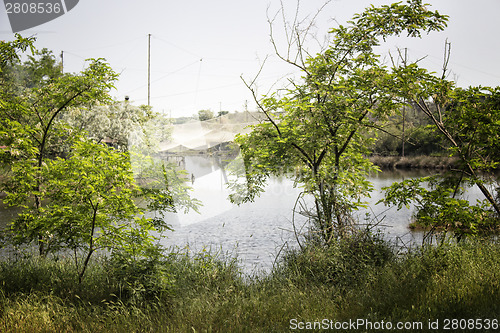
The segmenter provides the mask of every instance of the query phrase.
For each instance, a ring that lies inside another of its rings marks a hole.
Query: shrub
[[[302,249],[294,249],[285,254],[281,265],[278,269],[280,275],[305,283],[330,284],[341,286],[350,286],[358,284],[366,278],[370,271],[377,267],[383,267],[394,256],[392,246],[378,235],[366,230],[362,230],[353,233],[352,235],[333,241],[326,246],[310,243]]]
[[[165,299],[171,289],[174,279],[168,271],[168,266],[170,263],[166,260],[160,247],[153,246],[146,249],[144,253],[140,256],[134,256],[125,251],[114,251],[107,263],[111,278],[118,287],[118,298],[123,301],[129,304],[134,304],[143,303],[155,299]]]

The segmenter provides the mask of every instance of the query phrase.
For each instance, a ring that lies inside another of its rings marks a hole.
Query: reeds
[[[333,322],[362,319],[390,322],[423,321],[425,332],[429,320],[443,320],[447,318],[497,318],[500,311],[500,245],[494,241],[471,241],[405,250],[395,248],[381,239],[367,235],[339,242],[329,248],[312,246],[289,252],[271,274],[246,277],[239,272],[236,260],[205,251],[194,255],[180,251],[167,255],[158,263],[170,279],[167,292],[146,295],[142,302],[132,301],[130,295],[118,294],[125,280],[118,279],[113,265],[103,258],[91,266],[86,280],[79,286],[67,260],[31,258],[14,262],[3,262],[0,267],[0,331],[6,332],[290,332],[291,323],[327,319]]]

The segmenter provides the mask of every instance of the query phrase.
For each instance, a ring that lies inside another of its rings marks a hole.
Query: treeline
[[[372,156],[447,156],[449,145],[440,133],[436,129],[431,120],[423,113],[418,110],[418,106],[414,105],[403,105],[397,115],[391,117],[387,125],[377,131],[377,137],[371,148]],[[430,108],[436,108],[432,104]]]

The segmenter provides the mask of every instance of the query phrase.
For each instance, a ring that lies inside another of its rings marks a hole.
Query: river
[[[292,212],[297,197],[302,190],[294,187],[292,181],[285,179],[271,179],[264,193],[252,203],[247,203],[237,206],[230,203],[227,198],[229,193],[225,185],[227,175],[216,159],[202,156],[186,156],[183,162],[187,171],[194,176],[192,196],[202,201],[203,205],[200,209],[200,214],[193,212],[186,214],[170,214],[166,219],[173,227],[175,231],[166,233],[163,242],[164,246],[176,246],[196,251],[206,248],[213,252],[237,257],[244,271],[251,272],[263,270],[268,271],[272,266],[277,254],[283,246],[297,246],[292,219]],[[392,240],[400,245],[418,244],[422,242],[423,232],[410,232],[408,226],[412,213],[411,209],[404,208],[398,211],[395,206],[389,208],[381,204],[375,205],[383,196],[382,188],[407,178],[429,175],[428,171],[418,170],[414,171],[384,171],[370,178],[375,190],[367,200],[371,208],[356,212],[357,219],[363,223],[368,212],[372,223],[380,221],[378,227],[386,239]],[[298,230],[306,223],[306,218],[295,213],[295,225]]]
[[[297,197],[301,192],[289,179],[271,179],[264,193],[253,202],[236,206],[228,201],[229,192],[226,188],[227,173],[220,166],[220,160],[204,156],[185,156],[180,164],[193,176],[191,196],[204,202],[198,213],[192,211],[187,214],[179,213],[166,215],[166,221],[173,227],[174,231],[165,233],[161,244],[167,247],[173,246],[195,252],[206,249],[224,256],[237,257],[243,270],[248,273],[264,270],[269,271],[273,264],[277,253],[285,246],[297,246],[292,219],[292,212]],[[371,208],[357,212],[356,217],[363,223],[367,212],[381,222],[379,228],[385,238],[403,244],[421,244],[423,233],[409,231],[408,226],[412,213],[411,209],[404,208],[399,211],[394,207],[389,208],[381,204],[375,205],[383,196],[382,188],[402,179],[429,175],[427,171],[384,171],[371,177],[370,180],[375,186],[370,198],[366,198]],[[14,218],[19,209],[14,208],[6,208],[0,202],[0,221],[3,225]],[[306,218],[295,213],[295,225],[298,230],[306,223]],[[472,189],[470,200],[480,196],[478,192]]]

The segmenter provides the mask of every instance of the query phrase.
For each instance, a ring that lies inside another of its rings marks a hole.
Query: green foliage
[[[155,228],[149,219],[142,216],[142,211],[134,201],[134,197],[140,195],[140,190],[135,183],[128,154],[119,152],[112,148],[88,141],[78,141],[66,159],[49,160],[40,171],[29,162],[15,164],[12,168],[13,176],[10,186],[13,190],[8,191],[4,203],[24,208],[11,226],[9,235],[14,242],[19,244],[37,241],[43,245],[45,253],[52,253],[64,248],[73,249],[75,257],[75,263],[82,278],[91,255],[96,251],[103,249],[111,250],[120,248],[133,254],[151,245],[153,241],[150,231],[157,229],[160,231],[166,226],[155,219]],[[34,194],[46,205],[42,207],[32,206],[31,199]],[[33,192],[33,185],[36,181],[35,177],[45,180],[37,192]],[[83,256],[82,263],[78,258]]]
[[[17,43],[1,43],[2,59],[8,59],[2,64],[1,81],[7,87],[0,92],[0,111],[5,117],[0,119],[0,144],[5,145],[0,151],[0,160],[8,165],[8,174],[2,180],[2,189],[7,194],[3,203],[23,209],[5,232],[6,239],[17,245],[37,243],[41,255],[71,250],[80,285],[95,251],[104,251],[130,263],[130,268],[149,264],[146,259],[154,252],[156,239],[152,233],[160,234],[169,227],[163,216],[165,211],[174,211],[178,208],[196,208],[197,202],[190,200],[187,188],[172,166],[166,166],[136,153],[154,151],[155,145],[169,135],[169,123],[146,107],[134,107],[124,103],[114,103],[107,107],[102,105],[112,101],[108,93],[118,75],[101,59],[91,60],[86,68],[78,74],[62,73],[51,52],[45,49],[38,51],[26,40],[19,38]],[[134,173],[138,168],[132,168],[130,154],[99,143],[106,135],[126,149],[133,134],[134,159],[142,163],[140,175]],[[20,53],[32,46],[32,54],[24,64],[20,62]],[[153,217],[147,217],[147,209],[155,210]],[[143,176],[139,188],[135,176]]]
[[[213,118],[214,118],[214,113],[210,110],[202,110],[198,111],[198,117],[199,121],[204,121],[209,120]]]
[[[482,172],[487,172],[499,168],[500,164],[500,138],[499,134],[500,118],[500,87],[491,88],[489,87],[471,87],[467,89],[457,88],[449,92],[449,99],[445,102],[446,112],[444,112],[443,122],[446,129],[457,143],[450,151],[455,155],[459,155],[464,162],[470,164],[473,169]]]
[[[362,205],[362,198],[371,190],[371,184],[365,179],[368,174],[377,170],[366,158],[369,152],[368,148],[373,141],[363,133],[363,129],[376,127],[377,123],[399,108],[394,89],[393,76],[380,61],[373,49],[386,37],[399,35],[405,30],[411,37],[420,37],[421,31],[442,30],[446,24],[446,17],[428,10],[418,1],[409,1],[406,5],[398,4],[377,8],[372,6],[353,18],[347,27],[341,26],[331,30],[332,42],[325,51],[315,56],[307,56],[299,43],[299,61],[286,60],[302,70],[303,79],[294,81],[284,93],[276,92],[256,101],[267,122],[254,126],[252,133],[237,138],[243,157],[245,183],[237,182],[231,186],[238,192],[230,197],[233,202],[243,202],[251,200],[262,190],[266,180],[271,176],[282,175],[290,176],[298,184],[304,187],[304,193],[314,196],[314,210],[308,214],[313,219],[313,224],[321,233],[325,242],[330,242],[334,238],[346,236],[352,229],[350,214],[352,210]],[[247,87],[256,95],[252,83]]]
[[[64,150],[63,146],[68,147],[67,142],[74,138],[74,131],[57,122],[58,118],[72,107],[89,107],[101,103],[105,103],[111,100],[108,92],[112,88],[117,76],[103,59],[91,59],[84,70],[78,74],[62,73],[60,68],[51,52],[45,49],[37,52],[30,39],[30,45],[33,56],[28,56],[28,60],[21,64],[19,60],[21,52],[25,51],[27,47],[18,47],[16,43],[2,42],[1,52],[3,57],[7,57],[13,59],[2,67],[0,78],[2,89],[0,93],[0,112],[2,116],[0,123],[0,132],[11,132],[13,137],[19,133],[11,131],[10,125],[14,122],[18,124],[15,128],[29,137],[33,146],[38,151],[34,152],[39,168],[43,163],[45,158],[60,155]],[[2,144],[12,141],[8,136],[3,138]],[[13,53],[17,56],[8,55]]]
[[[40,50],[33,48],[32,51],[32,55],[27,55],[27,60],[23,63],[21,63],[19,57],[3,68],[2,76],[10,81],[15,82],[17,87],[15,89],[20,93],[27,90],[35,88],[39,88],[57,79],[63,75],[60,65],[51,51],[45,48]]]
[[[500,203],[487,185],[491,184],[494,189],[499,187],[498,178],[491,172],[500,166],[500,156],[498,152],[500,147],[500,137],[498,133],[498,127],[500,123],[500,88],[480,87],[456,88],[454,82],[445,80],[447,59],[445,58],[445,69],[441,78],[437,77],[417,65],[404,63],[404,66],[397,66],[393,68],[395,82],[400,88],[400,95],[413,104],[428,118],[435,130],[447,144],[449,154],[458,158],[458,166],[456,170],[461,182],[475,184],[483,194],[490,207],[500,216]],[[464,207],[459,201],[453,204],[457,207]],[[482,215],[488,214],[484,210]],[[443,204],[450,205],[449,201]],[[485,204],[485,208],[490,209]]]
[[[5,146],[0,149],[0,163],[4,165],[9,165],[14,162],[20,160],[32,158],[37,154],[37,150],[32,141],[33,130],[24,126],[16,121],[5,119],[3,121],[3,127],[0,127],[0,142]]]
[[[425,155],[430,156],[434,154],[442,154],[446,151],[442,148],[445,146],[442,137],[436,132],[434,128],[429,126],[423,127],[418,127],[408,133],[408,141],[414,144],[406,145],[405,149],[405,153],[409,155]]]
[[[2,73],[6,66],[10,65],[15,62],[19,61],[19,52],[25,52],[29,48],[31,51],[31,53],[34,53],[34,48],[33,44],[36,38],[34,37],[23,38],[20,34],[15,34],[16,39],[10,42],[2,41],[0,43],[0,69]]]
[[[149,331],[184,332],[189,331],[224,331],[281,332],[290,331],[290,319],[313,322],[325,318],[335,321],[347,321],[361,318],[376,322],[423,322],[425,332],[428,319],[441,321],[451,318],[495,318],[500,308],[500,248],[497,242],[478,241],[412,249],[379,262],[385,256],[370,255],[372,249],[385,249],[387,245],[368,242],[357,248],[356,243],[321,254],[326,248],[307,249],[303,254],[297,253],[294,260],[286,261],[292,269],[280,269],[267,276],[243,278],[236,273],[233,259],[224,260],[202,253],[193,255],[199,259],[178,252],[153,264],[145,263],[121,272],[121,267],[107,260],[100,261],[90,266],[88,278],[78,285],[68,269],[71,265],[67,261],[36,258],[0,263],[0,325],[3,332],[56,331],[120,332]],[[135,299],[122,287],[132,280],[124,272],[134,273],[145,270],[147,278],[139,279],[140,283],[147,283],[151,289],[160,292]],[[335,253],[336,260],[347,262],[351,253],[364,262],[359,271],[329,266],[327,253]],[[311,275],[321,263],[326,264],[331,272],[318,272],[322,277],[312,282],[297,277]],[[167,293],[163,291],[164,280],[153,278],[154,272],[172,277]],[[343,270],[349,272],[352,281],[339,275],[334,281],[323,278]],[[320,259],[320,263],[315,260],[302,260],[298,268],[299,257]]]
[[[338,288],[352,287],[363,282],[368,272],[378,267],[382,267],[394,258],[393,250],[389,244],[381,239],[380,235],[375,235],[367,230],[360,230],[347,237],[336,241],[325,247],[311,242],[303,249],[290,250],[285,256],[280,266],[274,274],[283,275],[297,283],[325,285],[332,285]]]
[[[443,178],[440,176],[434,176],[405,180],[399,183],[395,183],[391,186],[384,189],[386,192],[383,202],[388,205],[396,205],[399,210],[404,206],[408,207],[411,203],[416,210],[415,218],[417,222],[414,224],[432,232],[445,232],[452,231],[457,239],[461,239],[465,236],[473,236],[482,234],[486,234],[498,231],[499,220],[495,215],[487,201],[479,202],[475,205],[471,205],[467,200],[460,198],[460,194],[464,191],[456,183],[452,184],[450,178]]]

